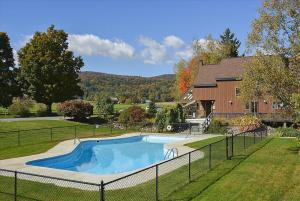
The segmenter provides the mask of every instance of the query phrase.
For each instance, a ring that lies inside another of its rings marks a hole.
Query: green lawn
[[[196,180],[170,196],[170,200],[176,199],[179,200],[193,200],[197,201],[201,200],[209,200],[213,201],[217,200],[221,201],[234,200],[248,201],[261,200],[279,200],[277,201],[285,200],[287,201],[300,200],[300,156],[296,153],[299,148],[299,143],[294,139],[287,139],[277,138],[272,140],[261,149],[255,152],[249,157],[236,157],[229,161],[226,161],[204,176]]]
[[[74,139],[76,135],[76,137],[80,138],[93,137],[103,137],[114,136],[130,132],[138,131],[138,128],[130,128],[126,130],[118,129],[112,129],[104,125],[96,129],[93,125],[91,125],[75,122],[63,120],[50,120],[48,121],[29,121],[7,122],[0,122],[0,160],[3,159],[23,156],[41,153],[46,151],[60,142],[64,140],[70,139]],[[13,132],[4,132],[6,131],[15,131]],[[19,132],[16,130],[22,130]],[[76,124],[76,128],[74,127]]]
[[[230,160],[225,160],[223,135],[214,138],[189,144],[187,145],[196,148],[205,147],[201,149],[205,157],[197,160],[191,163],[191,182],[189,182],[188,170],[188,166],[184,165],[172,172],[159,177],[159,199],[162,200],[300,200],[300,156],[298,155],[299,143],[295,139],[269,138],[260,142],[260,137],[255,140],[257,144],[250,146],[254,142],[254,138],[246,137],[246,151],[240,151],[243,146],[243,137],[235,138],[234,143],[236,147],[233,152],[237,155]],[[97,200],[100,194],[96,191],[86,191],[75,189],[58,187],[52,184],[43,184],[22,180],[18,180],[19,198],[23,200]],[[112,190],[106,190],[105,193],[106,200],[120,200],[124,201],[139,200],[155,200],[155,179],[137,186],[116,191]],[[0,200],[13,200],[13,179],[8,177],[0,177],[0,184],[7,184],[5,185],[0,185]],[[211,146],[212,152],[212,169],[210,170],[208,164],[208,143],[216,142]],[[155,175],[155,167],[147,171],[148,176]],[[123,182],[129,182],[130,180],[125,179],[112,185],[122,186]],[[137,180],[142,176],[138,174],[131,177]],[[196,151],[192,154],[192,158],[201,152]],[[161,165],[159,169],[160,170],[168,167]],[[6,157],[10,157],[9,153],[6,153]],[[21,151],[25,152],[26,148]]]
[[[25,190],[20,192],[20,197],[30,200],[36,199],[41,200],[55,200],[59,197],[62,200],[84,200],[88,198],[90,200],[97,200],[97,192],[93,191],[80,191],[80,195],[71,193],[77,190],[70,188],[61,188],[51,184],[42,184],[21,180],[19,183],[20,188]],[[182,194],[176,195],[172,192],[180,192],[185,186],[189,184],[188,165],[181,166],[181,167],[172,172],[160,176],[158,180],[159,184],[159,200],[174,200],[181,197]],[[125,201],[138,200],[155,200],[155,180],[154,180],[129,188],[118,190],[105,190],[105,196],[106,200],[121,200]],[[202,152],[204,153],[204,158],[199,159],[191,163],[191,179],[192,183],[198,179],[210,173],[209,168],[208,152],[209,150],[207,145],[199,151],[193,152],[190,158],[193,158]],[[212,168],[218,167],[226,158],[225,153],[224,140],[219,141],[223,137],[215,137],[217,138],[204,140],[200,143],[193,143],[189,145],[191,146],[199,148],[208,144],[208,143],[215,142],[212,146]],[[140,174],[134,175],[119,182],[107,186],[107,188],[114,186],[121,186],[125,183],[136,181],[141,177],[145,176],[145,174]],[[0,196],[6,196],[11,199],[11,193],[12,189],[8,188],[0,189]],[[12,182],[12,178],[0,177],[0,182],[8,184]],[[155,168],[152,168],[146,171],[147,176],[155,176]],[[169,167],[170,164],[159,166],[159,172],[164,169]],[[182,160],[176,159],[173,163],[182,163]],[[48,191],[44,190],[48,188]]]
[[[80,125],[81,123],[76,122],[72,121],[62,120],[35,120],[31,121],[24,121],[6,122],[0,122],[0,132],[14,130],[20,130],[35,129],[42,128],[59,127],[76,125]]]
[[[145,108],[149,105],[145,103],[143,104],[126,104],[123,103],[119,104],[115,104],[114,107],[115,111],[119,111],[125,109],[126,109],[134,105],[140,106],[141,107],[145,109]],[[5,108],[0,107],[0,118],[13,118],[17,117],[16,115],[8,114],[8,110]],[[176,105],[176,102],[159,102],[155,104],[160,107],[172,106]],[[36,116],[37,106],[37,104],[33,104],[33,108],[32,106],[30,109],[31,116]],[[94,115],[97,115],[98,113],[98,112],[95,105],[95,101],[87,101],[90,103],[94,106]],[[57,105],[55,102],[52,106],[52,112],[55,114],[57,114]]]

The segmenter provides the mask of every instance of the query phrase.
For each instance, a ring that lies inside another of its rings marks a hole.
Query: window
[[[250,104],[248,103],[250,102],[246,103],[245,107],[248,111],[250,108]]]
[[[240,93],[240,88],[235,88],[235,96],[238,96],[236,97],[240,96],[241,92]]]

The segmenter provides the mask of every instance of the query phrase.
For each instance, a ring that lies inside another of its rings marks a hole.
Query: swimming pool
[[[25,164],[29,165],[52,168],[72,171],[90,173],[99,175],[104,174],[113,174],[131,171],[148,166],[163,160],[167,151],[167,149],[163,146],[168,143],[184,140],[187,138],[168,136],[136,136],[132,137],[122,138],[96,141],[98,140],[90,140],[82,142],[70,153],[63,155],[54,157],[30,161]]]

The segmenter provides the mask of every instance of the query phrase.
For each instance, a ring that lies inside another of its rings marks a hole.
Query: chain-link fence
[[[91,201],[95,200],[100,201],[155,201],[167,199],[174,191],[180,190],[183,186],[200,177],[224,161],[230,159],[234,156],[243,155],[247,154],[247,149],[252,145],[261,141],[267,137],[267,128],[261,128],[254,131],[241,133],[237,135],[227,136],[222,140],[212,143],[201,148],[162,162],[111,181],[107,182],[92,183],[52,177],[23,172],[6,170],[0,169],[0,200],[28,201],[35,200],[51,201],[53,200],[82,201],[87,200]]]
[[[140,131],[141,126],[137,125],[132,125],[125,128],[119,128],[112,124],[102,125],[94,125],[78,125],[59,127],[54,127],[34,129],[22,130],[16,130],[0,132],[0,149],[5,149],[11,147],[21,146],[26,145],[30,145],[55,141],[60,141],[78,138],[97,137],[105,134],[107,135],[122,134],[126,132],[133,131]]]

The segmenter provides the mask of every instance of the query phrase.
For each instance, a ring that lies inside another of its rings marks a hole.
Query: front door
[[[201,101],[202,106],[204,110],[204,116],[207,117],[212,111],[212,109],[213,101]]]

